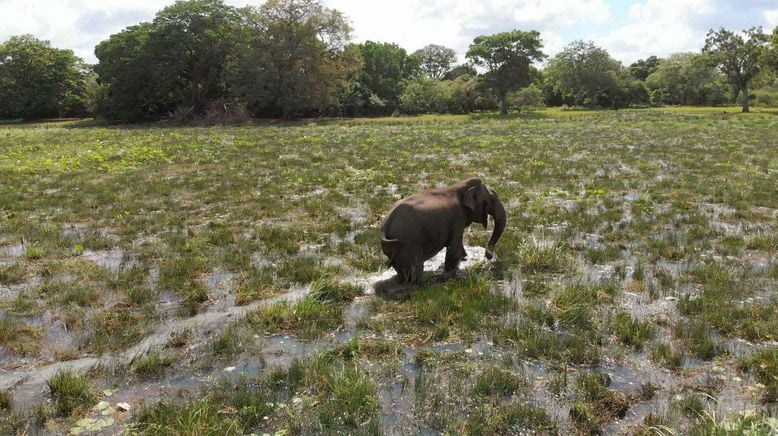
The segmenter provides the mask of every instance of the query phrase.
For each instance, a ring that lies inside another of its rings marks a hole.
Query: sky
[[[539,31],[544,44],[544,52],[551,57],[574,40],[592,41],[626,65],[637,60],[653,55],[662,57],[675,52],[699,51],[710,28],[744,29],[754,26],[763,26],[768,33],[778,25],[778,1],[774,0],[396,0],[387,1],[367,0],[322,0],[326,6],[343,12],[351,21],[355,42],[367,40],[396,43],[411,52],[429,44],[439,44],[455,49],[462,62],[468,46],[476,36],[517,29]],[[70,49],[89,63],[95,63],[94,48],[96,44],[128,26],[153,19],[155,13],[174,0],[0,0],[0,43],[12,36],[26,33],[50,41],[54,47]],[[224,0],[233,6],[262,5],[262,0]]]

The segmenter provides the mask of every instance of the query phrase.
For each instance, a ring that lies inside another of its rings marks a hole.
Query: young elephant
[[[480,223],[486,228],[488,219],[487,215],[492,215],[495,225],[486,252],[487,260],[492,258],[495,245],[502,234],[506,223],[506,212],[496,193],[484,186],[479,178],[471,178],[446,188],[429,189],[403,199],[395,203],[383,223],[381,229],[381,243],[383,252],[389,259],[389,265],[393,267],[404,281],[419,282],[423,269],[423,262],[435,255],[443,248],[447,248],[445,263],[445,270],[449,272],[456,270],[460,261],[466,258],[463,242],[463,230],[473,222]]]

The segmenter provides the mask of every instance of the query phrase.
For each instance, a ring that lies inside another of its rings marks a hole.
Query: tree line
[[[543,52],[541,36],[537,31],[513,31],[475,37],[465,56],[466,62],[458,65],[455,50],[432,44],[410,54],[394,43],[372,42],[352,43],[350,21],[339,11],[325,7],[320,0],[269,0],[260,7],[235,8],[217,0],[182,0],[159,11],[152,21],[131,26],[96,45],[97,65],[89,65],[72,53],[29,35],[15,36],[0,45],[0,119],[27,119],[94,115],[117,121],[146,121],[170,117],[183,120],[201,118],[225,120],[247,117],[367,116],[432,113],[467,113],[476,111],[541,106],[577,106],[615,108],[656,105],[720,105],[739,101],[747,112],[751,99],[763,105],[778,105],[778,27],[769,35],[758,27],[739,32],[711,29],[699,53],[676,53],[666,58],[648,57],[626,67],[592,42],[574,41],[551,59]],[[546,60],[544,69],[535,67]]]

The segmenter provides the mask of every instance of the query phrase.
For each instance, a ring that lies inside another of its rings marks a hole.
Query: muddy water
[[[345,324],[343,329],[319,340],[305,341],[283,335],[255,336],[253,346],[260,352],[245,352],[233,358],[215,362],[210,370],[198,375],[189,369],[189,364],[209,354],[205,347],[217,333],[255,309],[281,301],[295,302],[308,294],[309,286],[295,287],[283,295],[254,303],[245,307],[235,307],[233,293],[235,274],[215,268],[203,279],[213,301],[205,312],[188,319],[168,318],[152,334],[137,345],[121,353],[99,357],[88,357],[43,366],[27,371],[0,371],[0,389],[12,391],[15,406],[24,410],[48,397],[47,380],[58,371],[65,368],[81,372],[100,366],[107,368],[122,367],[151,350],[163,347],[173,335],[189,330],[192,337],[186,355],[189,360],[180,362],[170,376],[157,381],[124,383],[109,401],[135,404],[173,397],[180,390],[206,389],[218,380],[246,375],[258,376],[275,367],[288,367],[294,359],[305,359],[352,339],[359,331],[360,321],[370,316],[373,299],[410,293],[416,287],[400,283],[392,269],[386,269],[366,276],[357,274],[345,280],[361,287],[365,293],[344,310]],[[650,382],[662,388],[655,400],[635,402],[623,419],[609,424],[603,429],[607,433],[617,433],[641,423],[646,415],[665,411],[676,393],[690,386],[707,382],[711,376],[721,380],[721,389],[717,395],[726,400],[717,405],[722,413],[756,407],[756,400],[742,381],[719,371],[713,363],[689,362],[680,374],[657,368],[644,353],[636,353],[595,368],[611,374],[612,388],[634,396],[643,383]],[[419,370],[414,363],[416,348],[404,347],[398,372],[389,380],[380,380],[379,398],[383,413],[384,430],[386,434],[435,433],[415,423],[413,414],[414,386]],[[569,397],[558,397],[548,392],[548,383],[556,373],[541,363],[516,361],[535,388],[528,399],[531,403],[542,407],[569,429],[568,413],[571,402]],[[674,301],[662,298],[651,300],[647,295],[624,292],[618,304],[635,318],[675,320],[677,313]],[[475,359],[484,358],[503,361],[507,352],[482,339],[466,347],[462,344],[433,344],[427,348],[446,353],[463,352]],[[112,271],[120,271],[124,254],[112,251],[90,253],[86,259]],[[443,251],[425,263],[424,280],[437,281],[448,277],[442,272],[445,256]],[[481,247],[465,246],[469,256],[460,266],[460,274],[485,264],[485,250]],[[615,272],[615,264],[589,267],[584,271],[589,281],[611,280]],[[522,298],[522,277],[518,275],[495,288],[518,300]],[[69,341],[56,326],[56,320],[46,320],[44,316],[41,320],[52,343]],[[736,341],[724,342],[734,358],[752,353],[754,346]],[[159,298],[160,311],[173,313],[181,301],[173,295],[161,294]],[[689,266],[684,264],[657,263],[656,268],[667,271],[676,278]],[[729,369],[735,364],[733,360],[717,363]],[[258,256],[254,261],[261,265],[266,260]],[[571,384],[575,378],[575,371],[571,371]]]
[[[208,312],[220,312],[226,310],[231,307],[235,306],[235,297],[233,293],[233,283],[238,274],[223,270],[214,270],[206,277],[205,284],[209,294],[209,300]]]
[[[16,257],[20,257],[24,254],[25,250],[25,246],[22,244],[13,244],[15,245],[0,246],[0,258],[5,257],[15,258]]]
[[[15,406],[21,410],[31,406],[45,397],[40,395],[48,390],[45,382],[59,371],[66,370],[82,373],[99,366],[110,368],[128,364],[153,349],[157,349],[165,345],[173,335],[188,330],[194,335],[201,335],[224,329],[229,324],[245,317],[248,312],[283,301],[292,302],[302,298],[309,292],[309,287],[294,288],[280,296],[256,302],[250,305],[241,307],[230,307],[224,310],[202,313],[187,319],[170,319],[159,326],[155,332],[136,345],[121,353],[105,355],[98,357],[88,357],[45,365],[26,371],[8,371],[0,370],[0,390],[12,391]]]
[[[90,250],[86,250],[80,255],[84,259],[92,262],[98,266],[104,268],[114,273],[121,271],[124,261],[124,251],[118,247],[110,250],[100,250],[96,251]]]

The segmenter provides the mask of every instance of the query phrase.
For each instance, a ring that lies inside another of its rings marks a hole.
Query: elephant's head
[[[467,189],[463,197],[462,204],[468,211],[472,221],[473,222],[481,223],[486,230],[488,221],[488,214],[493,217],[495,224],[494,229],[487,246],[486,253],[487,259],[492,259],[495,245],[504,231],[506,223],[506,212],[496,192],[480,184]]]

